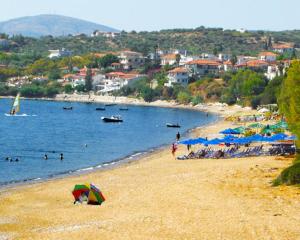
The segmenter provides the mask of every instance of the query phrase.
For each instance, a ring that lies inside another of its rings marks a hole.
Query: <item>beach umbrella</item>
[[[297,140],[297,137],[294,135],[288,137],[284,140]]]
[[[215,139],[209,140],[203,143],[203,144],[208,145],[216,145],[221,143],[224,142],[223,140],[216,138]]]
[[[97,187],[92,184],[90,184],[90,189],[88,197],[88,204],[98,205],[102,205],[100,204],[105,201],[105,199],[101,192]]]
[[[205,140],[207,139],[201,138],[197,138],[195,139],[191,139],[180,141],[179,144],[187,145],[191,145],[200,144],[207,141]]]
[[[288,127],[287,123],[285,121],[281,121],[279,122],[274,125],[273,126],[273,127],[278,128],[287,129]]]
[[[77,201],[81,202],[86,200],[88,204],[98,205],[102,205],[100,204],[105,201],[105,199],[103,195],[99,189],[95,186],[92,184],[76,184],[72,193],[75,199],[75,204]]]
[[[265,126],[263,124],[259,123],[255,123],[251,124],[247,127],[252,128],[262,128]]]
[[[262,129],[261,133],[264,134],[272,134],[275,130],[276,129],[271,129],[271,126],[270,128],[266,128]]]
[[[90,190],[88,185],[86,184],[77,184],[76,186],[75,184],[74,191],[73,189],[72,193],[76,201],[79,201],[81,197],[85,195],[87,198]]]
[[[288,136],[288,135],[281,133],[277,134],[276,134],[268,138],[270,141],[277,141],[286,140]]]
[[[227,129],[226,129],[220,132],[222,134],[239,134],[241,133],[233,129],[229,128]]]
[[[244,134],[246,130],[246,128],[242,126],[240,127],[235,128],[232,130],[239,132],[240,134]]]

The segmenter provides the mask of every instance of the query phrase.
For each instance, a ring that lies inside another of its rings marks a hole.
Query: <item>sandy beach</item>
[[[38,183],[4,189],[0,193],[0,239],[183,239],[271,239],[286,240],[300,239],[300,216],[298,212],[300,208],[300,188],[286,186],[272,187],[271,182],[281,171],[291,163],[292,158],[274,157],[254,157],[235,159],[204,159],[179,161],[174,159],[169,149],[164,149],[148,155],[136,161],[124,164],[112,169],[105,170]],[[92,182],[102,190],[106,200],[101,206],[94,206],[83,204],[73,204],[74,199],[71,192],[75,184]],[[197,129],[193,132],[193,136],[205,136],[212,137],[222,129],[233,126],[233,123],[221,120],[214,124]],[[207,110],[227,114],[239,111],[239,109],[214,106]],[[180,155],[187,152],[185,146],[181,146],[176,154]]]

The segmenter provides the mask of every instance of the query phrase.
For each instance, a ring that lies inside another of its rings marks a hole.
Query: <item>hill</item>
[[[18,18],[10,20],[4,22],[0,22],[0,32],[2,32],[11,35],[15,35],[20,34],[24,36],[35,37],[46,36],[44,35],[61,36],[71,34],[80,34],[82,33],[90,35],[94,30],[98,30],[108,32],[119,32],[116,29],[106,26],[83,20],[70,17],[63,16],[57,15],[38,15],[36,16],[30,16]]]

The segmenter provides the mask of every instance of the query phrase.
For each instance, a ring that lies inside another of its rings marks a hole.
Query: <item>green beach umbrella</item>
[[[252,128],[262,128],[265,126],[263,124],[259,123],[255,123],[251,124],[247,127]]]
[[[235,128],[232,130],[234,130],[240,133],[240,134],[244,134],[246,130],[246,128],[242,126],[240,127]]]

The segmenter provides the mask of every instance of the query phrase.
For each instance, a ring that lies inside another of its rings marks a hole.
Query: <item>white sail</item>
[[[20,93],[18,93],[14,100],[12,107],[10,111],[10,115],[14,115],[18,112],[20,111]]]

